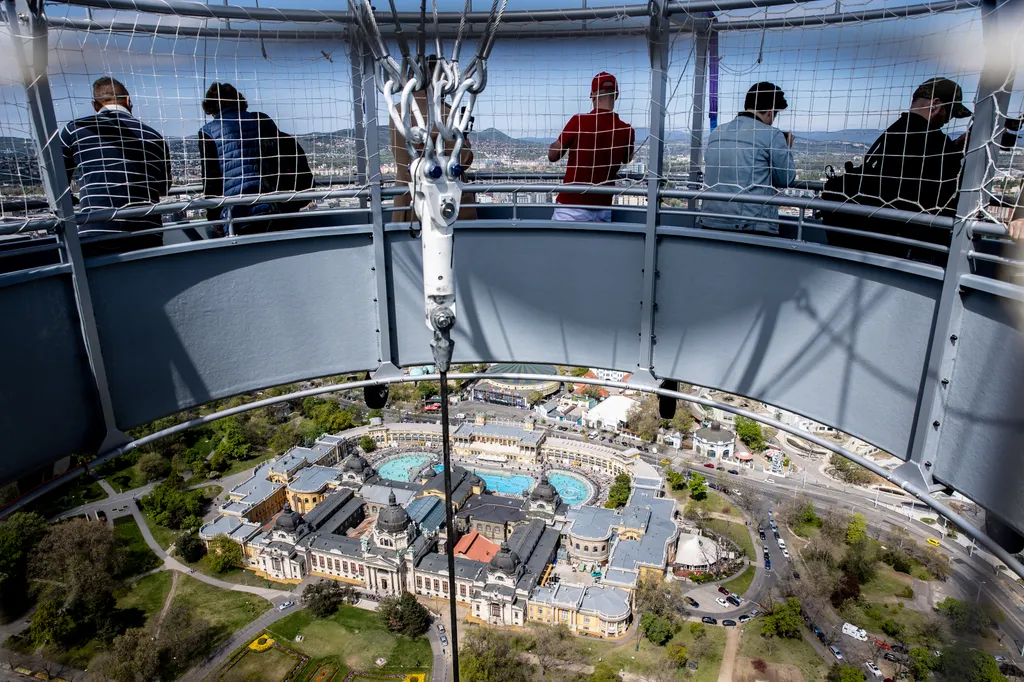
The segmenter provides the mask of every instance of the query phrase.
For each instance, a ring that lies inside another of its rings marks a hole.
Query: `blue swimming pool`
[[[377,470],[381,477],[391,480],[408,482],[411,476],[426,464],[431,459],[431,455],[424,453],[413,453],[392,459],[379,466]]]
[[[563,501],[570,506],[580,505],[589,500],[594,493],[594,487],[590,482],[578,476],[565,472],[553,471],[548,473],[548,480],[558,492]]]
[[[534,484],[534,479],[528,476],[508,474],[489,470],[470,468],[486,483],[488,491],[501,494],[520,496],[526,491],[530,490]],[[434,467],[437,472],[443,471],[443,465],[438,464]]]

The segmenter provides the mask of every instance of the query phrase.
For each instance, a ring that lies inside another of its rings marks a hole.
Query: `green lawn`
[[[861,595],[867,602],[880,602],[895,603],[897,599],[896,595],[903,591],[906,586],[912,585],[913,580],[912,576],[896,572],[887,565],[879,563],[875,577],[861,587]]]
[[[147,620],[160,612],[170,589],[172,578],[171,571],[161,571],[138,579],[131,584],[126,593],[118,597],[117,604],[118,608],[137,608],[145,613]]]
[[[272,624],[268,629],[271,635],[284,646],[294,649],[310,657],[307,667],[310,673],[325,662],[339,666],[339,680],[350,670],[377,671],[388,673],[428,672],[432,666],[432,654],[429,642],[425,637],[411,639],[390,633],[381,625],[376,614],[344,605],[334,616],[326,619],[316,619],[307,610],[300,610]],[[380,657],[386,658],[387,664],[379,670],[373,662]],[[300,633],[304,640],[296,643],[295,639]]]
[[[774,638],[771,644],[770,652],[766,641],[760,634],[761,623],[755,621],[742,628],[739,656],[752,659],[760,658],[769,663],[793,665],[800,670],[805,682],[817,682],[825,679],[828,667],[822,658],[806,640],[801,637],[794,639]]]
[[[800,524],[792,528],[793,533],[800,537],[807,539],[813,538],[819,534],[820,530],[818,525],[805,523],[804,524]]]
[[[149,514],[144,512],[143,516],[147,525],[154,539],[161,548],[166,550],[175,540],[181,532],[158,524],[153,520]]]
[[[215,634],[210,644],[213,647],[272,607],[269,601],[248,593],[221,589],[201,582],[186,575],[182,574],[179,579],[173,603],[191,607],[196,615],[205,619],[213,626]]]
[[[68,483],[44,495],[29,505],[29,509],[38,513],[48,519],[74,508],[88,503],[104,499],[107,497],[101,486],[86,473],[77,477]]]
[[[709,490],[705,501],[708,511],[742,518],[742,514],[738,508],[731,502],[715,491]],[[694,504],[692,498],[687,505],[687,508]]]
[[[839,613],[844,619],[860,627],[877,636],[882,637],[881,624],[886,620],[891,619],[903,625],[911,643],[919,643],[913,635],[927,619],[926,615],[908,608],[900,608],[900,604],[893,604],[857,601],[859,602],[847,602],[840,608]],[[921,644],[930,645],[928,641],[920,641]]]
[[[140,530],[133,517],[117,518],[114,523],[114,533],[122,542],[127,552],[126,564],[122,572],[122,577],[137,575],[148,571],[161,565],[161,561],[146,543]]]
[[[725,536],[737,543],[743,553],[750,559],[756,559],[753,542],[746,526],[742,523],[731,522],[718,519],[711,519],[707,521],[707,527],[717,533]]]
[[[756,570],[754,566],[748,566],[740,575],[724,583],[722,585],[732,593],[743,595],[750,586],[754,578]]]
[[[265,680],[269,682],[277,682],[284,680],[301,659],[272,647],[264,652],[248,651],[229,669],[224,672],[221,677],[222,682],[250,682],[258,680]]]
[[[293,589],[294,585],[272,581],[261,578],[251,571],[239,568],[223,573],[218,573],[211,568],[208,555],[204,555],[198,562],[187,564],[190,568],[194,568],[198,571],[211,577],[228,582],[255,587],[266,587],[287,590]]]
[[[587,663],[594,666],[600,658],[617,670],[623,670],[641,676],[655,671],[658,662],[663,659],[666,649],[652,644],[645,638],[641,639],[638,652],[636,648],[637,642],[635,633],[622,640],[615,641],[583,639],[580,644],[587,650]],[[720,627],[705,626],[705,632],[709,642],[708,653],[699,663],[698,669],[693,678],[686,678],[698,682],[717,682],[725,645],[725,629]],[[686,646],[689,652],[693,650],[693,638],[687,622],[673,640]]]

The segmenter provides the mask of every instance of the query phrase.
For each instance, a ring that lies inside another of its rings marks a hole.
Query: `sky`
[[[193,135],[206,121],[199,106],[205,86],[215,81],[231,81],[249,99],[252,108],[274,116],[283,130],[298,134],[350,128],[353,122],[351,73],[344,41],[214,40],[100,32],[52,31],[49,72],[59,121],[91,113],[89,83],[100,75],[111,74],[127,83],[138,116],[168,136]],[[933,75],[951,76],[963,85],[967,102],[972,102],[984,52],[978,11],[968,11],[852,25],[765,31],[729,31],[720,36],[720,121],[729,120],[741,107],[743,94],[752,82],[768,79],[785,89],[790,106],[777,125],[795,131],[885,128],[905,107],[915,86]],[[623,35],[600,38],[519,39],[499,38],[488,65],[489,81],[474,110],[477,130],[493,127],[516,137],[553,138],[573,113],[589,110],[589,82],[597,71],[607,70],[618,76],[621,96],[616,108],[624,119],[639,128],[649,127],[650,69],[646,41],[640,36]],[[691,122],[693,63],[693,41],[689,35],[673,35],[666,129],[688,132]],[[0,27],[0,135],[28,136],[27,117],[8,38]],[[260,6],[338,9],[337,0],[264,0]],[[769,16],[830,11],[835,3],[818,0],[810,5],[769,9]],[[197,20],[96,11],[95,17],[194,24]],[[545,0],[510,0],[508,10],[580,6],[576,3]],[[845,11],[884,6],[881,0],[842,4]],[[51,6],[48,10],[82,17],[84,10]],[[765,13],[746,11],[717,15],[724,20]],[[461,9],[462,2],[438,2],[439,11]],[[1019,112],[1022,90],[1019,85],[1010,107]],[[400,10],[418,10],[417,3],[398,2]],[[385,121],[383,97],[378,95],[379,116]],[[604,0],[588,0],[591,7],[613,4]],[[233,27],[256,26],[254,22],[232,22]]]

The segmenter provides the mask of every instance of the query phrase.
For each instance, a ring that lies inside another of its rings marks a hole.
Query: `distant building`
[[[637,401],[625,396],[618,395],[609,397],[588,411],[584,418],[585,424],[591,428],[599,428],[612,431],[617,430],[626,424],[631,410],[640,405]]]
[[[545,397],[558,391],[561,384],[557,370],[553,365],[510,363],[499,363],[488,368],[487,373],[492,374],[509,373],[551,375],[553,380],[536,380],[489,378],[480,380],[473,386],[472,393],[473,400],[523,408],[529,408],[529,396],[536,392]]]
[[[727,429],[723,428],[720,423],[714,422],[711,426],[699,429],[693,434],[693,446],[697,454],[710,458],[729,458],[735,450],[735,434]]]
[[[631,373],[624,371],[596,368],[591,368],[588,373],[588,375],[593,374],[595,379],[597,378],[603,381],[618,382],[623,382],[631,376]]]

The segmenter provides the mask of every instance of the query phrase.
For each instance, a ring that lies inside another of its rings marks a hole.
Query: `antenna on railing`
[[[353,13],[377,65],[376,80],[385,98],[391,122],[403,140],[411,162],[409,169],[413,208],[421,226],[425,322],[433,334],[431,347],[440,377],[442,437],[446,523],[453,680],[459,681],[458,641],[454,555],[455,533],[453,515],[451,457],[449,440],[447,375],[454,350],[451,335],[456,319],[456,302],[453,266],[453,227],[459,213],[464,169],[461,159],[476,97],[483,91],[487,80],[486,65],[507,0],[494,0],[476,52],[464,71],[460,71],[459,58],[466,25],[465,14],[460,22],[450,59],[443,52],[436,0],[432,0],[436,55],[426,56],[426,0],[421,1],[415,56],[411,52],[393,0],[389,0],[401,62],[392,57],[384,40],[369,0],[353,0]],[[471,10],[471,0],[467,0],[465,12]],[[450,106],[444,99],[451,95]]]

